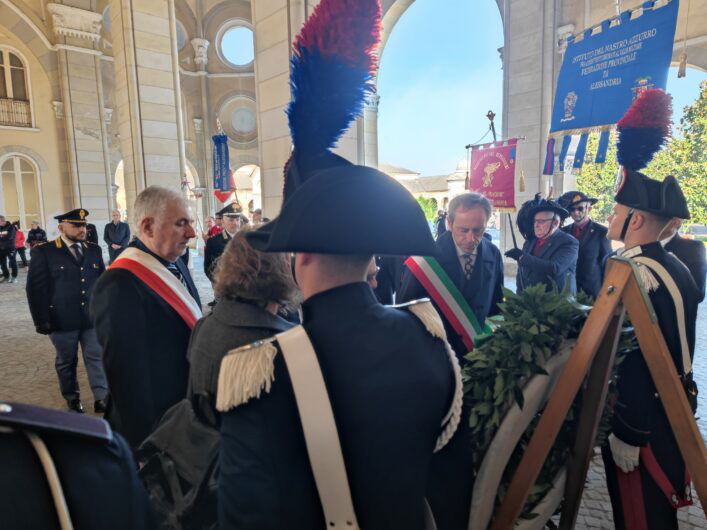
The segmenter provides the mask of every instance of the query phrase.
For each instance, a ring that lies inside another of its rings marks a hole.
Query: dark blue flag
[[[214,190],[225,192],[230,190],[230,176],[229,153],[227,139],[225,134],[212,135],[213,145],[213,164],[214,178],[213,182]]]

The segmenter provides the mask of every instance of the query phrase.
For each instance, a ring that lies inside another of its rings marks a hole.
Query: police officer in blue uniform
[[[223,253],[227,244],[235,234],[248,220],[241,212],[241,207],[236,203],[231,203],[216,213],[222,217],[222,232],[211,237],[207,240],[204,253],[204,271],[208,278],[213,282],[213,273],[218,259]]]
[[[519,212],[518,225],[524,235],[528,235],[522,249],[515,248],[505,252],[506,256],[518,262],[517,291],[520,292],[530,286],[543,283],[548,290],[555,288],[561,291],[566,287],[573,295],[576,291],[576,269],[579,244],[577,240],[559,229],[562,223],[570,214],[554,200],[536,198],[528,202],[530,206],[525,214],[532,229],[521,228],[520,214]]]
[[[78,348],[80,343],[89,380],[94,397],[94,412],[105,412],[105,400],[108,390],[102,362],[102,353],[89,313],[89,305],[94,285],[105,269],[101,248],[97,245],[86,241],[86,229],[88,210],[79,208],[55,217],[59,222],[60,235],[54,241],[37,246],[33,251],[26,286],[26,291],[30,310],[37,333],[49,336],[56,350],[56,368],[61,392],[70,410],[84,412],[76,373],[78,360]]]
[[[579,246],[576,273],[577,291],[581,290],[595,298],[598,296],[603,280],[603,266],[607,257],[611,252],[611,246],[607,237],[607,228],[591,219],[590,215],[593,205],[597,202],[596,198],[589,197],[584,193],[577,191],[568,191],[558,199],[558,203],[569,212],[574,223],[561,228],[564,232],[571,235],[579,241]]]
[[[97,418],[17,403],[0,402],[0,497],[1,527],[5,530],[60,528],[61,512],[75,528],[147,530],[157,528],[145,489],[138,478],[131,451],[123,438],[113,432],[105,421]],[[66,510],[57,507],[57,500],[65,499]],[[52,466],[56,470],[57,480],[50,479]]]
[[[707,254],[703,241],[690,239],[681,236],[678,231],[681,223],[676,221],[671,229],[671,234],[661,241],[666,251],[673,253],[677,258],[687,266],[691,273],[698,289],[698,303],[701,303],[705,297],[705,283],[707,275]]]

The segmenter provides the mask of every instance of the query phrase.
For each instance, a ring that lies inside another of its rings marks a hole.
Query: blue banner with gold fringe
[[[550,133],[554,136],[582,134],[594,130],[606,130],[619,120],[639,93],[646,90],[666,87],[668,70],[672,55],[679,0],[644,2],[639,9],[623,12],[619,17],[603,21],[599,27],[588,29],[581,35],[569,38],[557,84]]]
[[[214,190],[225,192],[230,190],[230,173],[229,154],[227,136],[224,134],[217,134],[212,137],[213,143],[213,167],[214,177],[213,184]]]

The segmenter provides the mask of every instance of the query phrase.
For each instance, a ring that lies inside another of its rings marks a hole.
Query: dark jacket
[[[91,223],[87,223],[86,228],[86,240],[91,243],[98,245],[98,238],[97,229],[95,225]]]
[[[406,268],[404,264],[404,258],[396,256],[376,256],[376,263],[379,268],[377,276],[377,286],[374,292],[379,301],[385,305],[389,305],[393,304],[397,293],[399,293],[402,282],[404,272]]]
[[[32,431],[38,434],[49,451],[59,476],[71,519],[75,528],[117,530],[127,529],[144,530],[156,528],[146,492],[138,477],[132,454],[124,439],[110,430],[103,420],[82,415],[12,403],[12,412],[0,418],[0,425],[7,425],[17,430],[7,432],[0,430],[0,509],[2,515],[2,528],[7,530],[59,528],[54,502],[49,489],[45,472],[33,447],[22,430],[29,424]],[[106,432],[110,439],[101,438],[91,433]],[[18,421],[7,416],[17,413],[23,417]]]
[[[53,241],[37,246],[33,251],[26,284],[26,291],[30,310],[35,326],[50,325],[52,331],[68,331],[92,328],[93,324],[89,312],[89,305],[95,285],[105,268],[100,247],[91,243],[82,243],[83,259],[79,262],[60,237]]]
[[[617,382],[618,397],[612,422],[612,431],[619,438],[632,446],[643,446],[650,444],[658,462],[679,492],[683,493],[684,464],[646,363],[640,350],[636,349],[628,354],[619,366]],[[658,275],[654,275],[660,284],[658,288],[649,292],[649,297],[656,314],[659,326],[667,345],[678,373],[681,377],[685,372],[683,365],[681,343],[677,315],[678,310],[684,310],[686,338],[691,359],[694,353],[698,295],[694,280],[685,265],[656,242],[640,246],[640,255],[653,259],[665,268],[676,283],[682,298],[682,307],[678,307],[667,288]]]
[[[212,237],[207,240],[204,252],[204,271],[208,278],[213,282],[213,275],[218,259],[224,251],[227,244],[231,239],[231,238],[225,230],[224,231]]]
[[[598,296],[603,281],[604,269],[603,265],[606,258],[611,252],[611,245],[606,236],[608,229],[602,225],[590,220],[579,242],[578,258],[576,268],[576,277],[577,291],[581,290],[595,298]],[[573,236],[573,224],[561,228],[566,233]]]
[[[698,303],[703,301],[705,297],[705,278],[707,274],[707,261],[705,247],[702,241],[683,238],[677,233],[665,246],[665,250],[674,254],[679,260],[685,264],[690,271],[692,275],[698,290]]]
[[[431,336],[417,318],[407,311],[381,306],[366,283],[360,282],[318,293],[303,303],[304,325],[316,352],[330,399],[340,438],[354,506],[360,527],[368,530],[397,529],[421,530],[423,526],[423,500],[431,458],[442,420],[449,408],[454,387],[452,370],[442,341]],[[256,529],[325,529],[326,525],[311,469],[291,382],[281,353],[274,356],[274,380],[271,388],[255,398],[222,414],[219,492],[219,528]]]
[[[115,259],[122,249],[126,248],[128,246],[130,239],[130,229],[128,223],[124,222],[118,222],[117,224],[110,222],[105,225],[103,238],[107,245],[111,259]],[[112,244],[120,245],[121,249],[113,249]]]
[[[219,370],[222,358],[232,349],[264,339],[293,327],[291,323],[251,303],[240,302],[229,298],[221,298],[210,313],[198,321],[192,333],[188,351],[188,358],[190,365],[189,384],[190,394],[198,394],[206,396],[210,403],[214,407]]]
[[[517,291],[519,292],[526,288],[539,283],[544,283],[549,291],[556,286],[560,290],[564,289],[566,281],[569,281],[570,293],[576,293],[576,267],[578,255],[579,243],[574,237],[558,229],[550,238],[543,248],[539,256],[533,256],[532,251],[538,239],[534,237],[524,242],[523,247],[523,254],[520,258],[517,277]]]
[[[124,435],[133,447],[137,447],[168,408],[186,396],[189,369],[187,351],[191,330],[178,313],[150,288],[126,269],[109,269],[97,283],[91,307],[98,339],[103,349],[104,365],[110,389],[109,408],[106,417],[114,429]],[[196,289],[185,265],[178,259],[176,263],[189,286],[190,292],[196,293]],[[130,244],[146,250],[139,239]],[[197,293],[195,299],[200,303]]]
[[[30,248],[33,248],[39,243],[47,241],[46,232],[40,228],[35,229],[30,229],[28,233],[26,241]]]
[[[15,250],[15,229],[14,225],[10,222],[6,220],[4,225],[0,225],[0,250]]]
[[[503,299],[503,266],[500,252],[497,247],[486,238],[482,238],[477,250],[477,256],[473,271],[471,280],[466,280],[458,256],[452,233],[447,231],[436,241],[440,252],[436,258],[442,267],[469,304],[478,321],[482,326],[487,317],[499,313],[498,305]],[[403,284],[396,300],[400,303],[421,298],[432,298],[415,277],[410,270],[406,268],[403,278]],[[448,339],[456,353],[461,359],[468,351],[461,339],[443,315],[439,308],[435,305],[443,319]]]

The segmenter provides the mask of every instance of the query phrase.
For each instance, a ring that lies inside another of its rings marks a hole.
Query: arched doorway
[[[115,171],[113,183],[114,202],[115,208],[119,210],[124,219],[127,217],[127,204],[124,174],[124,164],[122,159],[118,164]]]
[[[41,203],[41,197],[39,185],[39,170],[34,161],[23,155],[13,153],[0,158],[0,209],[8,220],[13,221],[19,220],[23,230],[27,229],[32,221],[39,220],[40,224],[44,225]]]
[[[234,179],[238,200],[247,214],[252,214],[253,210],[262,208],[261,185],[261,171],[259,166],[254,164],[247,164],[240,167],[234,171]]]
[[[383,18],[383,45],[377,82],[379,166],[383,164],[406,168],[420,173],[422,178],[454,174],[458,160],[466,156],[465,146],[480,139],[490,127],[486,114],[490,108],[497,114],[496,128],[500,133],[503,98],[503,71],[498,49],[503,46],[504,30],[498,7],[493,0],[470,2],[466,0],[450,0],[442,7],[434,0],[398,0],[389,7]],[[483,141],[493,141],[490,135]]]

